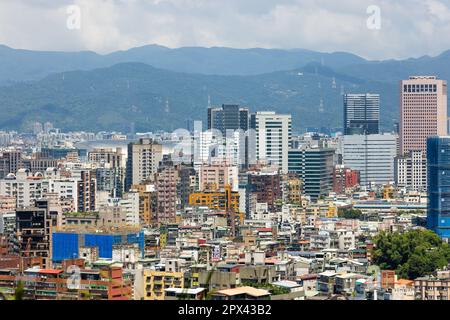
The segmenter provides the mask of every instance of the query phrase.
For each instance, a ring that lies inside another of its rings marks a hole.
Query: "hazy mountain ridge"
[[[372,92],[381,94],[381,113],[383,129],[391,130],[393,122],[398,118],[398,81],[416,74],[435,74],[444,79],[450,79],[450,50],[438,56],[404,60],[368,61],[352,54],[339,52],[328,54],[305,50],[205,48],[188,48],[172,49],[153,45],[102,55],[92,52],[67,53],[61,52],[40,52],[13,49],[0,45],[0,81],[4,86],[0,88],[0,129],[23,129],[34,121],[51,121],[63,129],[81,130],[121,130],[126,132],[134,121],[137,130],[169,130],[185,126],[186,119],[205,119],[208,95],[213,104],[236,103],[249,106],[253,111],[271,109],[284,113],[293,113],[294,128],[301,129],[308,127],[342,127],[342,92]],[[322,99],[323,109],[319,107]]]
[[[133,121],[137,130],[170,130],[185,126],[187,118],[204,120],[209,95],[213,104],[236,103],[248,106],[253,110],[273,110],[283,113],[293,113],[295,128],[304,128],[310,126],[324,126],[337,127],[341,126],[342,101],[341,86],[347,91],[367,91],[372,88],[386,92],[386,102],[395,92],[392,86],[374,82],[369,82],[337,73],[331,69],[317,64],[311,64],[293,71],[280,71],[261,75],[243,76],[226,76],[183,73],[158,69],[142,63],[125,63],[106,68],[89,71],[74,71],[51,75],[40,81],[22,83],[0,88],[0,128],[22,128],[34,121],[53,121],[57,127],[75,130],[128,130]],[[385,105],[383,109],[383,116],[392,120],[392,106]],[[325,109],[322,113],[318,112],[321,98]],[[333,78],[336,84],[333,89]]]

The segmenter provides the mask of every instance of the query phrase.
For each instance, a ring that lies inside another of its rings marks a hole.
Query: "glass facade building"
[[[380,103],[380,96],[377,94],[344,94],[344,135],[361,134],[379,134]]]
[[[332,191],[333,183],[334,161],[334,149],[291,149],[289,152],[289,172],[297,174],[303,182],[303,190],[305,194],[310,196],[312,200],[316,200],[323,196],[327,196]]]
[[[212,107],[208,108],[208,129],[215,129],[221,131],[223,136],[226,136],[226,131],[231,130],[235,131],[240,129],[244,131],[247,131],[249,127],[249,110],[246,108],[242,108],[238,105],[222,105],[222,107],[216,108]]]
[[[427,139],[427,155],[428,177],[428,200],[427,223],[427,227],[435,232],[443,238],[450,238],[450,137],[448,136],[444,137],[434,136]]]

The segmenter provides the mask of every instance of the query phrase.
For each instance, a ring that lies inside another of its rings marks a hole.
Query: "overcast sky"
[[[258,47],[271,48],[301,48],[328,52],[347,51],[372,59],[416,57],[424,55],[437,55],[450,48],[450,0],[252,0],[0,0],[0,43],[16,48],[65,51],[90,50],[103,53],[154,43],[170,47],[193,46],[222,46],[240,48]],[[368,28],[367,21],[371,15],[367,13],[367,8],[374,5],[381,9],[381,29]],[[69,5],[77,5],[81,12],[80,29],[68,29],[67,22],[74,27],[72,16],[67,11]]]

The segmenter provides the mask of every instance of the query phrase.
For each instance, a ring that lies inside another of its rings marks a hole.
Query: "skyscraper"
[[[132,185],[137,185],[153,176],[157,171],[159,163],[162,159],[162,145],[157,143],[151,139],[140,139],[138,143],[130,143],[128,146],[128,156],[126,166],[126,175],[125,190],[129,191]]]
[[[390,134],[380,134],[378,135],[349,135],[343,136],[342,143],[342,151],[343,163],[346,167],[360,172],[360,184],[363,186],[369,186],[370,184],[381,185],[388,184],[394,181],[394,159],[397,153],[397,136]]]
[[[443,136],[447,136],[447,81],[439,80],[434,76],[413,76],[406,80],[401,81],[400,122],[400,153],[404,154],[410,151],[423,151],[426,156],[426,142],[428,137],[436,135]]]
[[[247,132],[249,125],[249,112],[248,108],[243,108],[238,105],[225,105],[225,104],[218,108],[212,107],[208,108],[208,129],[216,129],[221,131],[223,136],[226,136],[226,130],[236,130],[240,129]]]
[[[256,131],[256,155],[257,159],[266,161],[270,164],[278,166],[284,174],[288,173],[288,152],[291,145],[292,135],[292,122],[291,115],[280,115],[273,112],[257,112],[256,114],[252,114],[250,122],[251,122],[251,128]]]
[[[326,196],[332,191],[333,183],[334,161],[333,159],[335,151],[334,149],[324,148],[305,148],[301,149],[293,149],[289,150],[289,172],[296,173],[303,182],[303,190],[305,194],[310,196],[313,200],[317,200],[322,196]]]
[[[380,104],[380,96],[377,94],[372,94],[369,93],[365,94],[344,94],[344,135],[361,134],[379,134]]]
[[[442,137],[434,136],[427,139],[427,158],[428,180],[428,201],[427,224],[428,228],[434,231],[440,236],[444,238],[450,238],[450,152],[450,137],[448,136]]]

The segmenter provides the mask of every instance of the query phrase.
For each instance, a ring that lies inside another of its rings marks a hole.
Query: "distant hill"
[[[171,49],[156,45],[150,45],[112,53],[107,55],[100,55],[93,52],[49,52],[14,49],[0,45],[0,84],[26,80],[38,80],[52,73],[79,70],[90,70],[114,65],[119,63],[134,62],[146,63],[155,67],[180,72],[225,75],[252,75],[299,68],[313,62],[322,62],[328,66],[335,67],[367,62],[365,60],[355,55],[347,53],[323,53],[306,50],[248,49],[186,47],[175,49]]]
[[[355,55],[343,52],[325,53],[303,50],[207,48],[193,47],[173,49],[155,45],[148,46],[102,55],[92,52],[42,52],[12,49],[5,46],[0,47],[0,129],[24,129],[33,121],[51,121],[63,129],[104,130],[119,130],[127,132],[132,122],[138,131],[163,129],[169,130],[185,126],[187,119],[205,119],[208,95],[215,106],[224,103],[236,103],[249,106],[253,111],[267,109],[293,114],[294,128],[301,130],[308,127],[342,127],[342,92],[371,92],[381,94],[381,108],[382,128],[389,131],[398,117],[398,81],[412,75],[436,75],[443,79],[450,80],[450,50],[438,56],[404,60],[368,61]],[[323,113],[318,109],[322,99]],[[170,107],[166,113],[166,100]]]
[[[368,81],[337,73],[329,68],[313,63],[302,68],[290,71],[281,71],[259,75],[243,76],[227,76],[181,73],[159,69],[140,63],[125,63],[110,67],[87,71],[75,71],[51,75],[40,81],[21,83],[6,87],[0,87],[0,128],[23,128],[35,121],[53,121],[57,127],[75,130],[121,130],[126,132],[134,121],[137,130],[171,130],[181,127],[185,127],[186,119],[205,119],[207,103],[209,95],[213,104],[234,103],[248,106],[253,110],[273,110],[283,113],[293,113],[294,128],[304,128],[308,126],[323,126],[338,127],[342,125],[342,105],[341,86],[348,92],[383,92],[383,117],[390,126],[396,115],[396,106],[391,103],[396,100],[396,85]],[[319,112],[320,99],[323,99],[324,113]],[[170,107],[167,113],[166,106],[167,99]],[[336,84],[333,89],[333,78]]]

